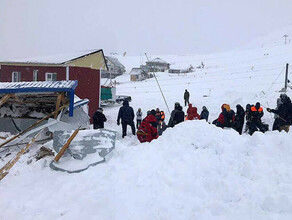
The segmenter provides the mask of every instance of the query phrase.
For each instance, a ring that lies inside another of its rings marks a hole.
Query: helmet
[[[141,111],[141,108],[138,108],[138,111]]]

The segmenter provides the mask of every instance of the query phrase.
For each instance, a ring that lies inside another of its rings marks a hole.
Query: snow
[[[61,64],[71,60],[77,58],[99,51],[99,50],[94,49],[96,50],[90,50],[73,52],[71,53],[61,54],[51,55],[39,57],[24,58],[16,59],[12,59],[3,61],[1,62],[6,62],[25,63],[40,63]]]
[[[14,82],[4,83],[0,83],[0,93],[1,91],[2,90],[17,89],[21,89],[40,88],[51,88],[49,89],[58,88],[62,88],[66,89],[73,88],[75,85],[77,81],[39,81],[35,82]]]
[[[48,166],[53,157],[31,162],[28,166],[27,162],[40,146],[33,146],[29,153],[25,154],[0,184],[0,217],[4,219],[152,219],[243,219],[282,219],[292,220],[292,133],[270,131],[264,134],[257,132],[252,136],[246,134],[240,135],[233,130],[221,129],[203,121],[187,121],[167,130],[162,136],[150,143],[140,144],[135,135],[129,135],[122,139],[121,134],[121,126],[117,126],[116,122],[119,106],[103,108],[108,120],[105,124],[105,128],[118,131],[116,146],[111,159],[106,163],[98,165],[78,174],[70,174],[52,171]],[[222,103],[228,103],[234,109],[237,103],[244,106],[248,103],[261,102],[262,106],[274,108],[280,93],[278,92],[284,85],[285,63],[290,61],[292,56],[292,44],[257,48],[242,49],[207,55],[158,55],[169,63],[185,66],[192,64],[195,68],[203,61],[206,68],[196,70],[192,73],[176,75],[165,73],[156,73],[157,77],[171,111],[178,100],[183,105],[183,93],[186,88],[190,93],[190,102],[200,110],[204,104],[210,110],[209,122],[213,121],[219,115]],[[169,121],[169,113],[154,78],[139,82],[130,82],[129,73],[116,78],[117,94],[130,95],[132,99],[131,105],[136,112],[139,107],[145,115],[148,110],[158,107],[166,113],[166,121]],[[126,57],[118,57],[128,70],[140,64],[141,57]],[[264,111],[263,121],[271,126],[274,115]],[[1,153],[0,168],[13,156],[2,157]],[[52,141],[44,145],[52,149]],[[287,94],[292,97],[290,88]]]

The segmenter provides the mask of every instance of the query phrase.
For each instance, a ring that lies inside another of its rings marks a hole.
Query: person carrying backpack
[[[158,124],[156,116],[156,111],[153,109],[150,114],[144,118],[137,132],[137,137],[138,139],[141,143],[146,142],[150,142],[153,140],[158,138],[158,130],[157,128]]]
[[[129,104],[128,100],[124,100],[123,105],[124,106],[120,107],[117,120],[117,125],[120,125],[120,121],[121,119],[122,127],[122,137],[124,138],[127,134],[127,125],[130,125],[132,130],[132,134],[135,135],[135,131],[134,118],[135,117],[133,108],[129,106]]]
[[[93,119],[93,128],[95,129],[104,128],[104,122],[108,121],[107,120],[104,114],[103,113],[103,109],[99,107],[95,113],[94,112]]]
[[[138,129],[142,121],[142,117],[143,113],[142,114],[141,109],[140,107],[136,113],[136,121],[137,121],[136,125],[137,129]]]

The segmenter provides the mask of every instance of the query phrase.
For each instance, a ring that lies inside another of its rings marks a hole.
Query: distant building
[[[148,73],[147,73],[140,68],[132,68],[131,72],[130,73],[130,80],[135,82],[136,81],[141,81],[146,79],[150,77],[149,76]]]
[[[102,70],[101,75],[102,78],[110,78],[112,79],[116,77],[121,75],[126,72],[125,67],[123,64],[121,64],[117,58],[108,56],[105,56],[105,59],[107,64],[108,70]]]
[[[163,60],[157,57],[157,58],[154,59],[150,61],[146,62],[146,66],[149,68],[149,72],[164,72],[164,71],[169,69],[170,68],[170,64]]]
[[[19,82],[42,81],[53,81],[74,80],[78,80],[78,86],[76,89],[76,95],[83,99],[86,98],[90,99],[89,106],[89,115],[92,116],[99,106],[100,100],[100,70],[106,70],[107,68],[106,62],[104,57],[103,50],[92,50],[94,51],[89,51],[66,54],[52,55],[43,57],[27,58],[5,61],[0,62],[0,82]]]

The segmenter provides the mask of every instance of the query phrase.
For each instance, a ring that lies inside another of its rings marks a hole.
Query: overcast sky
[[[0,57],[30,57],[42,55],[62,53],[92,49],[104,49],[105,53],[116,52],[120,53],[125,51],[129,54],[138,54],[146,52],[150,54],[188,54],[209,53],[231,49],[242,45],[262,34],[292,23],[292,0],[142,0],[55,0],[0,0]]]

